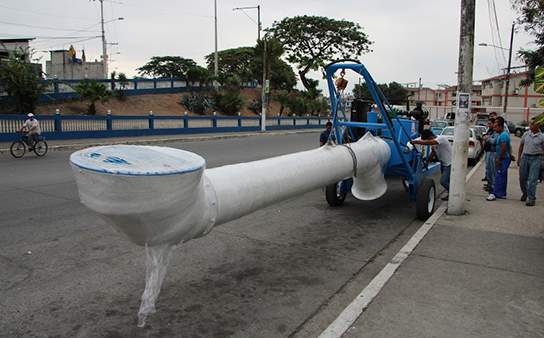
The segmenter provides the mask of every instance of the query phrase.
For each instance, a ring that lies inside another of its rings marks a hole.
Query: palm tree
[[[279,115],[281,116],[283,113],[285,107],[288,106],[289,102],[291,101],[291,97],[288,93],[284,92],[280,92],[276,94],[273,99],[279,103],[280,105],[280,110]]]
[[[81,99],[89,101],[88,111],[87,111],[89,115],[96,115],[96,108],[95,104],[97,101],[104,102],[108,101],[109,99],[113,97],[113,93],[109,90],[108,90],[106,85],[95,80],[90,80],[83,79],[74,86],[73,87],[75,91],[80,97]]]
[[[283,54],[285,50],[282,43],[277,38],[271,38],[267,40],[261,39],[257,41],[257,44],[255,48],[255,61],[262,63],[263,61],[263,57],[266,49],[266,54],[265,56],[266,60],[267,72],[266,79],[270,79],[271,74],[272,70],[272,64],[273,60],[279,59]],[[263,82],[263,86],[265,85]]]

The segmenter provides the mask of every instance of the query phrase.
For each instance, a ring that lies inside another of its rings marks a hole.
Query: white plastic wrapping
[[[253,162],[225,166],[206,170],[205,174],[209,179],[215,191],[217,198],[218,211],[216,225],[244,216],[259,209],[278,202],[334,183],[353,176],[354,172],[354,155],[356,159],[357,176],[354,180],[354,186],[357,192],[354,196],[360,199],[374,199],[380,197],[387,189],[382,170],[390,157],[390,149],[386,142],[367,133],[363,139],[345,146],[341,145],[324,146],[313,150],[286,155]]]
[[[152,246],[166,243],[177,244],[206,234],[212,227],[238,218],[275,203],[354,176],[353,195],[360,199],[374,199],[379,197],[388,189],[383,176],[384,167],[389,160],[391,151],[386,142],[368,133],[363,139],[345,146],[341,145],[326,146],[312,150],[253,162],[231,165],[205,170],[205,160],[196,154],[176,149],[145,146],[111,146],[90,148],[74,153],[70,158],[82,203],[99,214],[107,221],[126,235],[136,244]]]
[[[205,180],[202,175],[205,167],[205,160],[196,154],[176,149],[160,147],[119,145],[115,146],[94,147],[82,150],[71,155],[70,159],[78,187],[79,195],[82,203],[99,214],[109,223],[126,235],[137,244],[151,246],[164,243],[179,243],[202,235],[213,226],[212,216],[215,202],[206,199],[214,195],[205,193]]]

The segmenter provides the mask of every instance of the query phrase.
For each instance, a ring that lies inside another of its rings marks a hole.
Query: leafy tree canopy
[[[10,57],[8,62],[0,62],[0,89],[4,90],[11,97],[15,104],[16,111],[21,114],[34,112],[40,95],[45,92],[47,85],[41,82],[42,76],[41,69],[28,61],[30,57],[31,52],[20,49],[15,51]]]
[[[251,66],[254,55],[254,47],[241,47],[219,51],[218,52],[218,73],[235,74],[242,78],[242,80],[252,80]],[[205,56],[208,69],[212,71],[214,70],[215,55],[212,53]]]
[[[382,92],[390,104],[395,104],[397,105],[405,103],[408,95],[408,91],[400,84],[396,82],[392,82],[388,84],[378,84],[378,87]],[[355,84],[353,94],[356,98],[366,100],[374,101],[372,97],[369,89],[366,83],[359,84]]]
[[[276,38],[280,40],[286,50],[288,61],[296,65],[302,82],[305,88],[311,88],[305,75],[311,70],[316,70],[327,61],[339,58],[354,58],[370,51],[369,47],[372,43],[359,25],[349,21],[339,20],[316,16],[297,16],[292,18],[286,18],[278,22],[274,22],[273,27],[267,30]]]
[[[530,72],[530,77],[524,84],[526,85],[532,83],[535,79],[535,69],[540,66],[544,66],[544,0],[511,0],[512,7],[521,15],[516,22],[523,27],[526,31],[535,37],[534,44],[538,47],[534,50],[521,49],[518,53],[518,56],[522,59],[528,67]]]
[[[191,59],[187,59],[179,56],[153,56],[150,61],[143,66],[135,70],[142,76],[151,76],[157,78],[184,78],[189,67],[196,66],[196,62]]]

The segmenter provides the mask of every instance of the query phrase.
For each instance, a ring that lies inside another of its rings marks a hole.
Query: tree
[[[241,47],[224,50],[218,52],[218,73],[232,74],[236,74],[244,81],[252,80],[253,78],[251,70],[251,65],[253,61],[254,51],[254,47]],[[205,56],[207,67],[210,71],[214,71],[214,63],[215,57],[214,52]]]
[[[404,104],[408,95],[408,91],[400,84],[396,82],[392,82],[388,84],[378,84],[378,87],[390,104]],[[364,100],[369,100],[374,101],[370,91],[366,83],[359,84],[355,84],[353,94],[356,98]]]
[[[124,101],[125,99],[125,90],[128,85],[128,81],[125,73],[120,72],[122,73],[116,74],[118,73],[114,70],[111,74],[111,78],[115,95],[119,100]],[[119,84],[119,88],[117,88],[117,81]]]
[[[267,53],[266,58],[266,66],[271,88],[277,90],[287,90],[289,91],[296,86],[296,76],[291,67],[284,61],[280,59],[285,50],[278,39],[271,38],[267,40],[267,44],[266,49]],[[255,55],[252,69],[253,75],[262,85],[263,71],[263,63],[264,45],[263,40],[259,40],[255,48]]]
[[[184,78],[189,67],[196,66],[196,62],[191,59],[187,59],[179,56],[153,56],[150,61],[143,66],[135,70],[142,76],[151,76],[157,78]]]
[[[280,104],[280,110],[279,115],[281,116],[283,113],[285,107],[288,106],[290,101],[291,101],[291,95],[290,97],[289,93],[283,92],[278,92],[273,98],[274,100]]]
[[[28,113],[34,113],[40,95],[44,93],[47,87],[42,81],[42,73],[40,68],[28,61],[31,57],[31,53],[22,49],[14,51],[13,55],[9,57],[9,62],[0,62],[0,88],[8,94],[12,99],[17,113],[25,114]]]
[[[202,89],[203,84],[206,84],[209,77],[210,77],[211,73],[209,70],[203,67],[199,66],[193,66],[188,68],[186,73],[187,79],[189,83],[189,90],[191,91],[193,87],[195,82],[199,82],[199,91],[203,90]]]
[[[302,82],[306,89],[311,88],[306,75],[311,70],[317,70],[327,60],[331,60],[339,57],[344,58],[353,58],[370,51],[369,47],[372,43],[359,25],[349,21],[329,19],[325,17],[311,16],[298,16],[291,18],[286,18],[279,22],[274,22],[273,27],[267,30],[276,38],[280,40],[286,50],[288,61],[296,65]]]
[[[95,105],[97,101],[104,102],[108,101],[109,99],[113,97],[113,93],[109,90],[108,90],[106,85],[95,80],[89,80],[83,79],[75,85],[73,87],[75,91],[81,99],[90,101],[89,102],[87,114],[92,115],[96,115],[96,107]]]
[[[526,64],[529,70],[529,78],[520,84],[524,85],[528,85],[534,82],[535,78],[535,71],[537,67],[544,66],[544,1],[540,0],[511,0],[513,8],[521,15],[517,21],[519,25],[523,26],[526,31],[535,37],[534,45],[538,46],[536,50],[519,49],[518,55]]]

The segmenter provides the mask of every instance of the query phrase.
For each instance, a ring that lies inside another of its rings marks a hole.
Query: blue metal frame
[[[325,69],[333,115],[333,130],[340,145],[347,130],[351,135],[351,127],[358,127],[376,131],[381,130],[391,138],[382,138],[390,146],[392,155],[385,171],[385,175],[399,175],[405,177],[410,185],[410,201],[416,201],[418,183],[425,177],[436,173],[441,166],[437,163],[432,163],[426,168],[423,164],[423,155],[414,147],[410,151],[405,144],[401,144],[401,139],[413,140],[412,135],[404,128],[407,123],[417,123],[417,121],[410,121],[399,117],[395,112],[364,65],[355,60],[343,60],[326,65]],[[364,78],[374,101],[384,122],[380,123],[372,122],[348,122],[341,100],[341,93],[337,89],[333,81],[333,76],[336,71],[344,72],[348,69],[354,71]],[[389,116],[386,110],[386,105],[393,116]],[[342,61],[349,61],[354,63],[346,63]]]

